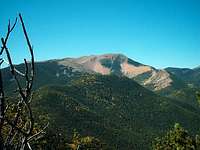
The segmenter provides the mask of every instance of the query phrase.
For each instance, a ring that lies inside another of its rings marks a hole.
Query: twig
[[[49,123],[46,123],[48,124],[44,127],[42,128],[44,129],[42,129],[37,133],[28,138],[28,141],[30,141],[34,138],[41,134],[42,133],[44,133],[44,131],[49,125]]]

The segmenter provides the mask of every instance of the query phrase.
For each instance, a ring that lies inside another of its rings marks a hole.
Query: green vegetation
[[[185,87],[187,88],[175,89],[170,89],[167,91],[168,90],[164,90],[161,92],[157,92],[160,94],[166,96],[170,98],[175,99],[177,100],[193,106],[194,107],[198,108],[198,103],[196,94],[199,89],[200,88],[193,88]]]
[[[176,77],[185,82],[188,84],[190,84],[194,86],[200,86],[200,69],[198,68],[192,69],[182,68],[184,69],[178,68],[166,68],[167,71],[170,72],[176,76]]]
[[[153,143],[153,150],[196,150],[200,149],[200,141],[199,136],[196,136],[196,138],[190,135],[189,135],[188,131],[184,129],[184,128],[180,126],[181,125],[177,123],[174,125],[174,129],[168,131],[166,135],[160,138],[156,138],[154,142]]]
[[[163,96],[166,96],[183,102],[193,106],[194,107],[199,107],[198,100],[196,94],[198,90],[199,92],[200,86],[200,69],[198,68],[194,69],[190,69],[184,68],[183,69],[177,68],[166,68],[167,71],[171,74],[173,81],[173,82],[172,86],[168,88],[158,92],[160,94]]]
[[[83,137],[75,131],[73,135],[72,140],[70,144],[67,144],[69,148],[71,148],[73,150],[81,149],[88,150],[104,150],[109,148],[105,145],[106,144],[100,143],[102,142],[98,139],[94,137],[89,136]]]
[[[200,106],[200,92],[197,92],[197,101]]]
[[[109,148],[107,149],[118,149],[122,150],[133,149],[148,149],[151,145],[151,139],[152,139],[160,135],[169,128],[170,125],[179,122],[191,130],[192,133],[198,132],[200,121],[199,111],[194,108],[189,107],[180,102],[164,98],[157,95],[150,91],[145,89],[135,82],[127,78],[114,76],[88,75],[83,75],[76,79],[72,80],[65,86],[46,86],[39,89],[35,92],[33,104],[34,111],[36,115],[36,119],[39,124],[43,124],[50,123],[46,136],[44,137],[43,148],[41,149],[47,149],[50,147],[57,147],[65,145],[71,141],[75,128],[82,137],[90,137],[98,140],[102,143],[105,143]]]
[[[170,89],[165,89],[164,93],[159,93],[174,99],[164,98],[144,88],[132,80],[125,77],[113,76],[115,75],[105,76],[85,73],[72,70],[72,68],[59,65],[53,61],[36,63],[36,79],[34,89],[34,98],[32,106],[35,116],[36,126],[35,130],[42,128],[49,122],[49,126],[46,130],[46,135],[39,140],[31,143],[34,149],[64,149],[77,148],[77,146],[81,146],[89,148],[94,147],[99,147],[95,149],[121,150],[138,149],[149,149],[153,138],[163,135],[174,123],[179,122],[193,135],[199,133],[200,115],[200,111],[197,105],[196,95],[197,88],[181,88],[180,82],[176,81],[178,90]],[[5,81],[4,83],[7,90],[6,95],[10,97],[9,93],[15,89],[14,84],[8,73],[8,69],[3,70]],[[23,69],[23,65],[18,65],[18,70]],[[142,80],[147,77],[145,75],[137,80]],[[74,134],[75,129],[79,134]],[[59,77],[56,77],[56,73],[59,73]],[[66,69],[66,74],[63,73]]]

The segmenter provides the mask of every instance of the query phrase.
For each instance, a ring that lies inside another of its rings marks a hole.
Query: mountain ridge
[[[45,85],[50,83],[55,84],[65,82],[71,80],[71,78],[77,78],[81,74],[94,74],[111,75],[124,76],[134,80],[140,84],[148,89],[157,93],[171,98],[178,97],[180,100],[183,99],[183,95],[190,95],[185,91],[192,91],[188,89],[193,89],[191,94],[195,95],[196,88],[200,87],[200,69],[176,68],[170,67],[163,69],[157,69],[151,66],[146,65],[135,61],[122,54],[105,54],[103,55],[93,55],[74,58],[69,57],[61,59],[54,59],[40,62],[36,62],[36,76],[37,83],[36,87],[40,85]],[[9,76],[9,69],[5,67],[4,72],[5,75],[7,86],[12,89],[13,84],[11,84],[12,79]],[[23,67],[24,63],[16,66],[19,70],[23,72]],[[49,79],[50,82],[43,80],[44,76]],[[194,97],[191,103],[196,103],[196,99]],[[187,101],[185,97],[185,101]]]
[[[134,78],[137,82],[137,78],[143,78],[143,80],[138,81],[140,84],[146,87],[151,87],[151,90],[158,91],[163,89],[166,88],[171,85],[173,81],[170,77],[170,75],[166,70],[162,69],[157,69],[151,66],[140,63],[133,60],[122,54],[104,54],[102,55],[94,55],[79,57],[80,58],[62,59],[60,62],[58,59],[58,63],[62,65],[67,66],[67,65],[69,61],[79,65],[88,70],[105,75],[113,74],[121,76],[125,76],[129,78]]]

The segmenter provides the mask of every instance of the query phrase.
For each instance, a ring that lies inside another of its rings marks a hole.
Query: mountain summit
[[[160,90],[167,87],[171,85],[172,79],[171,80],[170,77],[169,73],[164,70],[158,70],[150,66],[142,64],[131,59],[122,54],[106,54],[102,55],[96,55],[86,56],[78,58],[74,58],[68,59],[70,58],[59,60],[58,59],[58,63],[61,65],[67,66],[70,64],[77,64],[73,66],[80,66],[85,69],[83,70],[90,70],[90,71],[104,75],[114,74],[118,76],[125,76],[129,78],[133,78],[141,84],[154,90]]]
[[[105,75],[111,74],[120,75],[124,75],[129,77],[133,77],[138,75],[152,70],[151,67],[141,64],[130,59],[124,55],[122,54],[105,54],[103,55],[96,55],[86,56],[78,58],[72,60],[73,63],[76,63],[83,66],[86,69],[91,70],[97,73],[99,73]],[[66,63],[62,61],[59,63],[64,64]]]

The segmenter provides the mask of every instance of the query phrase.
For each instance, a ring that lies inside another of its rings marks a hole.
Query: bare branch
[[[13,65],[11,57],[9,51],[3,38],[1,38],[2,43],[6,53],[7,57],[10,67],[10,71],[14,78],[18,87],[20,95],[21,95],[22,99],[25,99],[25,96],[23,92],[22,88],[18,79],[16,75],[14,65]]]
[[[34,61],[34,57],[33,48],[30,42],[26,29],[24,24],[23,19],[21,14],[19,14],[20,22],[21,22],[23,31],[26,39],[27,43],[31,56],[31,76],[30,74],[31,77],[27,86],[27,94],[29,95],[30,94],[30,90],[32,87],[34,78],[35,68]]]
[[[28,141],[30,141],[39,135],[43,133],[44,133],[44,131],[49,125],[49,123],[46,123],[48,124],[44,127],[42,128],[44,129],[42,129],[37,133],[28,138]]]
[[[11,28],[10,21],[9,19],[8,29],[5,40],[5,45],[6,45],[11,32],[13,31],[15,27],[17,22],[17,18],[16,18],[14,23],[12,27]],[[2,47],[0,53],[1,56],[3,52],[5,47]]]
[[[23,77],[25,76],[25,74],[18,70],[14,67],[14,71]],[[10,65],[9,62],[8,62],[4,59],[2,59],[3,61],[4,62],[8,65]]]
[[[29,149],[32,150],[32,149],[29,142],[27,144]]]
[[[0,59],[0,66],[1,66],[3,62],[7,63],[10,69],[10,72],[12,76],[15,81],[17,88],[16,92],[18,92],[17,101],[17,105],[15,105],[14,115],[13,116],[8,118],[9,115],[5,115],[5,113],[7,113],[9,109],[9,104],[7,100],[7,106],[5,106],[5,100],[3,88],[3,83],[1,73],[1,67],[0,70],[0,101],[1,115],[0,113],[1,124],[0,129],[3,125],[3,120],[5,120],[5,123],[10,127],[9,132],[3,145],[6,149],[11,145],[15,147],[17,149],[24,150],[22,149],[28,148],[31,150],[31,146],[29,142],[34,139],[37,139],[44,131],[48,126],[48,124],[41,130],[37,133],[33,135],[34,123],[34,119],[32,109],[30,103],[32,99],[32,90],[35,73],[34,57],[33,48],[29,39],[23,19],[21,14],[19,14],[19,17],[24,35],[27,43],[31,58],[30,66],[26,59],[24,59],[24,73],[16,69],[12,61],[11,55],[9,50],[7,46],[7,42],[9,38],[10,34],[14,29],[16,25],[17,21],[16,17],[15,23],[11,26],[10,20],[9,20],[7,33],[5,38],[1,38],[2,47],[1,48],[0,54],[1,56],[4,51],[6,55],[6,62],[4,59]],[[24,86],[21,82],[20,83],[21,79],[25,80],[25,84]],[[0,144],[2,145],[2,137],[0,136]],[[20,79],[18,75],[22,76],[22,78],[21,77]],[[17,137],[18,138],[16,143],[15,141]],[[1,130],[0,130],[0,134],[1,136]]]

